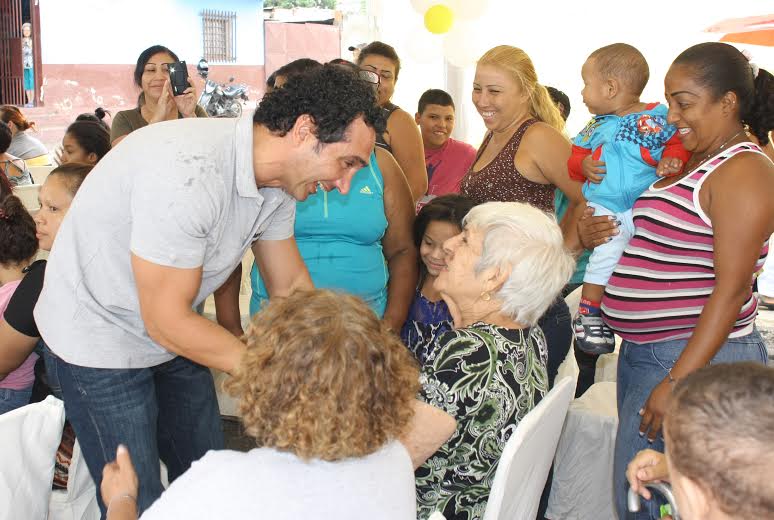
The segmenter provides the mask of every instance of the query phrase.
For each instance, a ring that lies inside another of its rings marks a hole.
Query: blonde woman
[[[563,133],[564,120],[545,87],[538,83],[537,73],[528,55],[519,48],[502,45],[490,49],[478,60],[473,86],[472,99],[488,130],[471,169],[461,182],[461,194],[468,196],[478,204],[495,201],[508,202],[526,202],[546,212],[554,214],[554,193],[556,187],[570,199],[570,205],[561,224],[565,242],[572,249],[580,249],[575,226],[565,226],[565,222],[575,222],[579,216],[578,209],[583,207],[581,185],[568,177],[567,162],[571,153],[571,143]],[[569,349],[572,334],[569,311],[563,300],[559,300],[549,307],[539,323],[545,334],[548,345],[548,376],[550,386]]]

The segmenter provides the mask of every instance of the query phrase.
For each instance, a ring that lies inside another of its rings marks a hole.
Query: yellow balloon
[[[441,4],[437,4],[430,7],[426,12],[424,18],[424,23],[427,30],[434,34],[442,34],[448,32],[453,25],[454,15],[453,11],[448,6]]]

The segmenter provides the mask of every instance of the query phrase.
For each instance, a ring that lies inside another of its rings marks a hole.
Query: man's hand
[[[684,163],[681,159],[674,157],[662,157],[657,166],[656,171],[657,176],[662,177],[670,177],[682,173],[684,165]]]
[[[114,507],[121,503],[120,512],[127,512],[133,508],[136,517],[136,502],[138,494],[138,478],[134,468],[127,448],[119,444],[116,454],[116,460],[105,465],[103,469],[103,476],[100,488],[103,502],[109,509],[114,500],[116,501]],[[119,518],[128,518],[132,515],[121,516],[115,515]]]
[[[606,172],[605,163],[606,162],[592,159],[592,155],[587,155],[582,161],[582,173],[587,180],[593,183],[601,183]]]
[[[626,471],[626,476],[631,488],[647,500],[651,500],[651,494],[644,484],[665,480],[669,480],[669,475],[666,460],[666,456],[662,453],[650,449],[646,449],[639,452],[629,464]]]

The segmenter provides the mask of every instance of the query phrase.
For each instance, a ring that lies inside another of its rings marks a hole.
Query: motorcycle
[[[234,78],[229,78],[229,84],[219,84],[212,80],[208,79],[209,67],[207,60],[201,59],[197,65],[197,72],[205,81],[205,85],[199,98],[198,103],[207,113],[211,117],[227,117],[232,118],[239,117],[242,112],[242,106],[244,102],[248,101],[247,93],[248,89],[247,85],[241,84],[232,85]]]

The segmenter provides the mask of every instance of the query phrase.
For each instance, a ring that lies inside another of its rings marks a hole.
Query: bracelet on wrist
[[[672,369],[670,368],[668,371],[667,375],[669,382],[670,385],[673,385],[677,383],[678,381],[678,379],[673,377],[672,373]]]
[[[130,500],[136,504],[137,500],[136,496],[126,493],[120,495],[112,497],[107,507],[108,512],[111,507],[115,502],[125,500]]]

